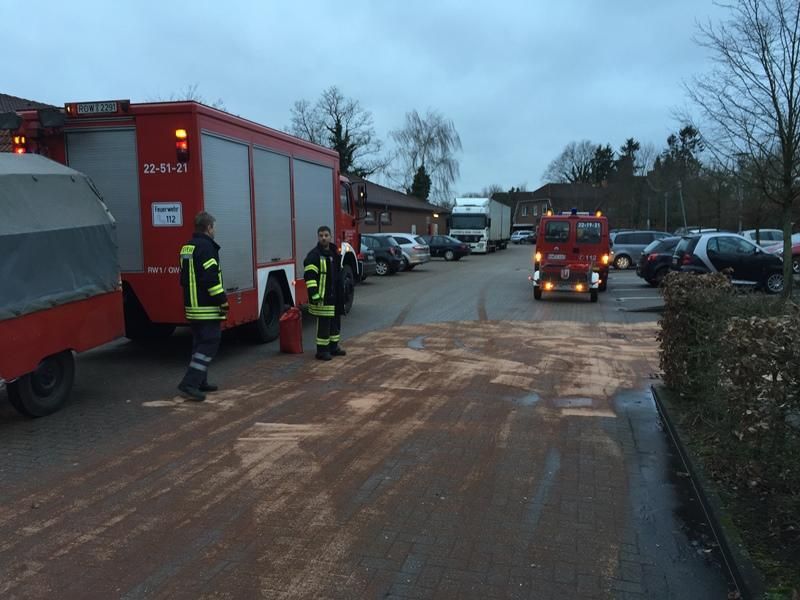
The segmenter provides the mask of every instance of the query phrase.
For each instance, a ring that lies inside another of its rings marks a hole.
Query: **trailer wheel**
[[[542,296],[542,291],[541,287],[536,286],[533,291],[534,299],[537,300],[541,300]]]
[[[258,319],[254,323],[254,329],[256,340],[261,343],[268,343],[278,338],[280,330],[280,317],[284,311],[285,306],[282,288],[280,284],[274,277],[270,277],[267,282],[265,293]]]
[[[74,382],[75,368],[75,360],[71,351],[66,351],[43,359],[35,371],[24,376],[7,385],[10,403],[21,413],[29,417],[40,417],[48,415],[62,408],[68,399]]]
[[[344,313],[347,314],[351,311],[354,300],[355,290],[355,278],[351,264],[345,264],[343,270],[344,298]]]
[[[592,289],[591,291],[590,289],[590,302],[594,303],[598,301],[598,292],[596,289]]]

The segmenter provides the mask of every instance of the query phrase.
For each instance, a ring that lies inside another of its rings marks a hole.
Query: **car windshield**
[[[482,229],[486,227],[486,216],[481,214],[456,214],[451,216],[452,226],[451,224],[452,229]]]
[[[656,250],[656,248],[662,243],[658,240],[656,240],[647,245],[642,251],[644,253],[650,253]]]
[[[691,253],[693,250],[698,238],[682,238],[675,248],[675,254]]]
[[[415,242],[419,244],[427,245],[428,242],[423,238],[420,236],[418,236],[414,238]]]

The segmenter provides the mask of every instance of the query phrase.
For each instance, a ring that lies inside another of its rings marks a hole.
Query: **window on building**
[[[538,215],[538,205],[533,205],[532,210],[533,217]]]
[[[367,210],[365,216],[364,222],[368,225],[375,225],[376,221],[374,211],[370,210]]]
[[[528,207],[527,205],[523,205],[522,208],[522,215],[520,215],[524,217],[528,216]]]
[[[383,211],[380,217],[382,226],[383,225],[391,225],[391,211]]]

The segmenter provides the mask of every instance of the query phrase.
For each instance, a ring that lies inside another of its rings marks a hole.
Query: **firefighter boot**
[[[189,400],[200,402],[204,401],[206,397],[204,393],[197,388],[182,383],[177,387],[181,393],[183,397]]]
[[[336,345],[332,345],[330,348],[330,352],[331,356],[344,356],[347,354],[345,350],[340,347],[339,347],[337,343]]]
[[[208,382],[204,382],[199,386],[199,390],[202,392],[214,392],[218,391],[219,387],[218,386],[214,384],[209,384]]]

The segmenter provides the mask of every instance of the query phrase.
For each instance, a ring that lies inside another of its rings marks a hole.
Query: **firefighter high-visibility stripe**
[[[334,343],[338,343],[341,339],[341,335],[337,334],[338,335],[333,335],[330,337],[330,341]]]
[[[218,262],[213,258],[210,259],[203,263],[203,268],[207,270],[212,266],[217,265],[218,267]]]
[[[307,280],[306,283],[306,287],[308,288],[312,288],[312,287],[316,288],[318,285],[316,280]]]
[[[325,346],[329,345],[330,341],[329,338],[316,338],[316,345],[321,346]]]
[[[208,291],[211,296],[216,296],[220,294],[224,293],[224,289],[222,285],[221,284],[217,284],[217,285],[211,287]]]
[[[319,273],[319,268],[315,265],[311,264],[304,266],[304,271],[313,271],[311,272]]]
[[[180,254],[182,259],[192,259],[195,246],[193,245],[184,245],[181,249]]]
[[[189,267],[189,279],[190,303],[192,307],[198,307],[197,287],[197,283],[194,266],[194,259],[188,261]]]
[[[212,357],[209,356],[202,353],[197,352],[192,355],[193,358],[203,362],[205,363],[209,363],[212,361]]]
[[[193,362],[190,362],[189,367],[197,370],[203,371],[207,371],[209,368],[205,365],[195,361],[191,361]]]
[[[335,306],[331,305],[324,305],[320,306],[316,305],[309,305],[308,310],[310,314],[314,316],[331,317],[335,317]]]

